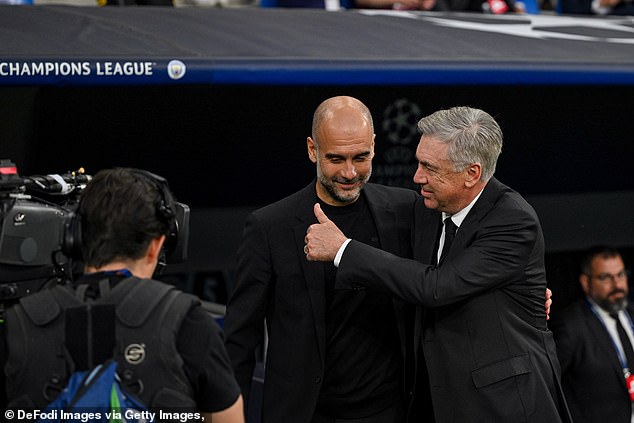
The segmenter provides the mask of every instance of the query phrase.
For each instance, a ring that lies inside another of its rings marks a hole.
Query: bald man
[[[406,363],[411,357],[405,346],[414,344],[408,338],[413,320],[409,306],[386,295],[364,291],[334,291],[335,269],[332,263],[308,262],[304,249],[304,238],[307,228],[316,221],[312,206],[318,202],[331,219],[363,242],[404,257],[411,257],[410,238],[413,205],[418,195],[412,190],[368,183],[372,171],[375,137],[371,112],[356,98],[341,96],[327,99],[318,106],[314,114],[311,136],[306,139],[308,157],[316,166],[316,178],[305,188],[275,203],[253,212],[247,219],[237,259],[236,286],[229,299],[225,323],[227,348],[235,373],[248,404],[257,349],[263,346],[266,323],[266,365],[261,419],[263,423],[291,422],[296,423],[400,423],[405,421],[410,385],[404,371]]]

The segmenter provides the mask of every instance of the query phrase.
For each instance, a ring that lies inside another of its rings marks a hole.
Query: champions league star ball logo
[[[421,116],[421,111],[418,105],[404,98],[396,100],[385,108],[383,115],[382,127],[387,136],[388,140],[394,144],[408,144],[417,139],[418,134],[417,129],[417,123]]]
[[[185,75],[186,71],[186,66],[182,61],[178,60],[173,60],[168,63],[167,68],[168,75],[171,79],[176,80],[181,79]]]
[[[414,154],[418,138],[417,123],[421,116],[421,110],[418,105],[405,98],[393,100],[384,110],[382,124],[383,132],[389,143],[383,143],[377,152],[372,176],[375,182],[385,185],[414,188],[412,180],[412,176],[416,169]]]

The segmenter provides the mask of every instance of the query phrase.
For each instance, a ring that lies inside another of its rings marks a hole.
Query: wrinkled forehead
[[[416,157],[418,161],[433,163],[452,162],[449,158],[449,145],[437,138],[427,135],[423,135],[420,140],[416,150]]]

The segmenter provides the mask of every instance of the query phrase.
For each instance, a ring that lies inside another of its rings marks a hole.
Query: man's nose
[[[353,163],[351,162],[346,162],[345,168],[344,168],[343,172],[343,176],[347,179],[352,179],[356,177],[357,175],[357,170]]]
[[[422,168],[423,167],[418,166],[416,171],[413,177],[413,181],[417,184],[423,184],[427,183],[427,176]]]
[[[609,275],[611,276],[611,280],[614,286],[622,289],[626,291],[627,292],[628,285],[627,278],[625,277],[619,277],[619,275]]]

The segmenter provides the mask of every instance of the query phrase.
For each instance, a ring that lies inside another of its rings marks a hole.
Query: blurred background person
[[[562,310],[551,326],[555,336],[558,355],[562,369],[562,385],[575,423],[597,423],[601,422],[622,423],[634,422],[632,408],[634,379],[630,370],[634,365],[632,308],[628,301],[628,272],[619,251],[609,246],[596,246],[589,249],[582,262],[579,280],[585,296]]]

